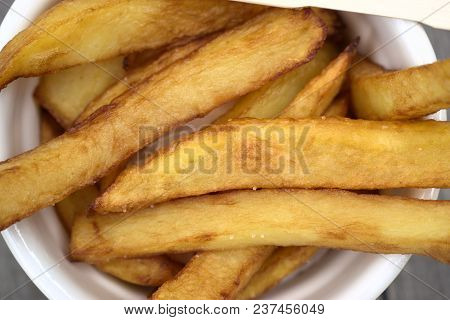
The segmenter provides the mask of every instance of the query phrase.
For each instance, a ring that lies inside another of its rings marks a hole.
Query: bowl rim
[[[33,279],[33,268],[27,259],[28,255],[23,253],[15,239],[15,234],[21,232],[14,225],[1,233],[9,249],[21,267],[31,280],[48,299],[60,299],[68,296],[61,287],[55,287],[55,282],[46,277],[41,277]],[[13,11],[33,13],[41,12],[56,0],[48,0],[32,6],[25,0],[15,0],[13,4],[5,16],[0,26],[0,48],[4,46],[10,38],[26,25],[27,21],[18,22]],[[411,255],[396,255],[396,266],[391,268],[388,275],[380,281],[372,282],[371,298],[377,298],[392,282],[403,269]],[[420,38],[416,38],[422,49],[429,60],[436,61],[436,56],[430,41],[422,26],[418,25],[416,31]],[[438,120],[445,121],[447,117],[443,109],[434,117]],[[430,199],[437,200],[439,193],[439,189],[432,189]],[[412,24],[412,22],[395,19],[398,24],[407,26]],[[11,156],[11,152],[7,151],[7,156]],[[48,208],[41,211],[48,211]]]

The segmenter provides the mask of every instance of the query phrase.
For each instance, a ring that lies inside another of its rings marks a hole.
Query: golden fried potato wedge
[[[74,193],[65,199],[56,204],[55,208],[58,216],[65,229],[70,233],[72,226],[73,218],[78,211],[86,207],[86,203],[92,203],[98,195],[98,192],[96,188],[92,186],[88,186]],[[40,126],[40,143],[45,143],[55,138],[64,132],[63,128],[56,121],[47,111],[41,109]]]
[[[181,264],[186,265],[195,254],[193,253],[183,253],[179,254],[169,254],[168,257],[172,260]]]
[[[155,297],[193,297],[204,296],[206,287],[207,297],[213,299],[233,298],[237,292],[237,288],[242,286],[242,274],[250,275],[256,271],[255,266],[260,266],[267,257],[266,253],[261,256],[261,250],[269,250],[273,251],[276,247],[266,247],[258,249],[253,248],[237,250],[227,250],[214,252],[198,253],[197,262],[184,269],[181,276],[174,279],[168,284],[159,289]],[[216,121],[216,123],[225,123],[230,119],[238,117],[271,118],[279,114],[284,109],[311,78],[318,74],[337,54],[336,48],[330,44],[325,44],[312,61],[291,71],[254,92],[250,93],[238,101],[235,106]],[[217,267],[227,266],[226,271],[221,273],[221,278],[213,277],[202,278],[202,280],[197,280],[197,276],[216,269]],[[194,283],[201,281],[204,285],[186,285],[186,281]],[[223,292],[230,292],[230,286],[234,295],[223,295]],[[228,261],[234,261],[233,268],[229,268]],[[250,258],[254,263],[248,264]],[[185,291],[185,287],[189,287],[189,291]]]
[[[86,185],[90,185],[135,152],[176,126],[208,112],[216,107],[259,88],[275,77],[311,60],[322,45],[326,34],[321,22],[310,10],[288,10],[274,9],[222,34],[198,50],[187,59],[177,62],[116,99],[86,121],[57,138],[35,149],[0,164],[0,201],[2,208],[0,215],[0,230],[40,209],[61,200],[68,195]]]
[[[104,261],[98,260],[94,264],[96,268],[115,277],[130,283],[145,286],[158,286],[175,276],[182,267],[182,265],[175,262],[163,255],[150,257],[143,259],[115,259],[111,260],[105,259]],[[89,206],[99,193],[96,187],[92,186],[88,186],[72,194],[55,205],[58,216],[68,232],[70,233],[75,215],[86,213]]]
[[[255,273],[244,289],[237,294],[236,299],[243,300],[257,298],[280,283],[284,278],[305,264],[316,254],[319,249],[315,247],[280,247],[275,250],[263,264],[259,270]]]
[[[351,44],[318,75],[307,84],[304,89],[300,91],[298,95],[293,100],[289,106],[282,111],[279,117],[296,118],[318,117],[322,115],[339,92],[344,81],[347,71],[351,65],[353,59],[356,53],[357,41]]]
[[[156,256],[144,259],[117,259],[106,261],[97,261],[95,266],[100,270],[122,280],[135,284],[145,286],[158,286],[175,276],[177,272],[181,269],[182,265],[171,260],[164,256]],[[87,186],[75,192],[55,205],[56,212],[61,222],[68,233],[71,233],[74,217],[81,212],[86,212],[93,200],[100,194],[95,186]],[[51,116],[44,111],[41,120],[41,126],[40,130],[42,143],[49,141],[61,133],[62,129]]]
[[[79,123],[85,120],[101,107],[110,104],[113,100],[132,88],[134,88],[142,81],[149,78],[153,75],[166,68],[175,62],[181,60],[210,41],[212,37],[204,37],[198,40],[194,40],[182,46],[173,48],[163,54],[155,60],[134,69],[127,73],[126,76],[105,91],[95,99],[88,104],[81,113],[77,119],[76,123]]]
[[[181,0],[72,0],[60,2],[39,17],[36,22],[13,38],[0,53],[0,88],[4,87],[10,82],[19,77],[35,76],[89,62],[103,60],[145,49],[161,47],[181,38],[194,37],[237,25],[263,11],[264,7],[219,0],[203,0],[199,1]]]
[[[268,251],[273,251],[276,247],[265,247],[257,249],[253,248],[200,253],[196,256],[196,261],[183,270],[182,274],[160,288],[154,296],[155,299],[164,298],[192,298],[205,296],[210,299],[233,299],[239,288],[243,287],[243,275],[248,275],[247,280],[250,275],[256,271],[258,266],[267,258],[267,254],[260,254]],[[224,123],[235,117],[271,118],[279,114],[291,101],[307,82],[321,71],[337,53],[336,48],[330,44],[325,44],[312,61],[291,71],[272,82],[240,99],[231,110],[218,119],[215,123]],[[203,277],[202,275],[222,267],[226,265],[226,271],[220,273],[220,280],[216,277]],[[233,262],[232,268],[229,265],[229,261]],[[254,262],[248,264],[249,259]],[[199,286],[197,283],[205,284]],[[201,276],[201,280],[196,279]]]
[[[279,115],[284,108],[291,103],[296,96],[307,84],[307,83],[321,72],[337,54],[337,49],[332,43],[327,43],[319,51],[313,60],[289,72],[270,83],[240,99],[231,110],[216,120],[216,124],[224,123],[231,119],[241,118],[245,117],[263,119],[273,118]]]
[[[65,128],[70,128],[76,120],[80,123],[102,106],[108,104],[114,99],[141,81],[160,71],[176,61],[185,57],[212,39],[207,36],[200,39],[194,40],[181,47],[176,47],[165,53],[157,60],[136,68],[127,73],[126,77],[120,79],[124,73],[122,66],[122,58],[116,58],[109,61],[97,63],[104,69],[108,69],[106,73],[93,64],[88,64],[77,66],[49,75],[43,76],[35,93],[38,102],[53,114]],[[111,169],[98,183],[101,193],[111,184],[126,165],[127,161]]]
[[[94,186],[87,186],[75,192],[59,202],[55,204],[56,212],[60,220],[65,228],[70,234],[72,227],[74,217],[81,211],[86,211],[95,198],[98,197],[99,192],[97,188],[93,185]]]
[[[103,177],[97,184],[101,193],[102,193],[114,182],[117,177],[126,167],[129,161],[125,161],[113,168],[108,172],[108,174]]]
[[[354,60],[354,62],[351,67],[348,73],[350,82],[354,81],[358,78],[364,76],[375,75],[379,75],[385,72],[385,70],[380,66],[371,61],[370,59],[357,55]]]
[[[296,120],[286,119],[265,120],[257,119],[235,120],[223,125],[215,125],[174,144],[170,148],[161,151],[138,167],[131,166],[122,172],[115,182],[100,198],[96,199],[94,207],[97,212],[106,213],[131,211],[176,198],[234,189],[269,188],[328,188],[351,189],[380,189],[410,187],[425,188],[450,186],[450,123],[433,121],[411,121],[407,122],[354,120],[342,118]]]
[[[43,109],[41,109],[40,116],[40,132],[39,130],[40,135],[39,140],[40,138],[40,143],[45,143],[55,138],[64,132],[64,131],[54,118],[46,111]]]
[[[158,58],[165,52],[169,50],[172,45],[176,46],[177,41],[168,46],[155,49],[151,49],[138,52],[127,55],[124,59],[124,67],[127,72],[129,72],[134,69],[150,63]]]
[[[119,279],[136,285],[145,286],[159,286],[174,278],[183,267],[184,266],[173,261],[162,255],[139,259],[117,259],[108,261],[98,262],[95,265],[96,268]]]
[[[234,299],[238,292],[246,285],[253,275],[260,267],[262,263],[270,254],[273,250],[273,247],[264,247],[260,247],[237,250],[230,250],[219,252],[205,252],[194,256],[177,276],[175,279],[167,281],[152,295],[152,299],[159,300],[213,300]]]
[[[350,98],[348,94],[344,93],[335,98],[334,100],[327,109],[324,113],[323,115],[327,117],[345,117],[347,114],[350,107]]]
[[[101,107],[110,103],[116,98],[131,88],[133,88],[140,82],[150,77],[175,62],[184,58],[205,44],[213,38],[208,36],[190,42],[182,46],[175,47],[164,53],[154,61],[150,61],[153,56],[147,56],[143,65],[138,66],[127,72],[126,76],[118,81],[105,91],[105,90],[85,107],[76,117],[76,124],[81,122],[90,116]],[[98,183],[100,191],[103,192],[111,185],[120,173],[126,166],[128,162],[126,159],[125,161],[111,169]]]
[[[338,15],[336,11],[324,9],[323,8],[311,7],[315,15],[319,16],[326,26],[328,31],[328,36],[332,36],[331,37],[335,36],[341,32],[343,28],[343,24],[342,21]]]
[[[64,130],[61,125],[65,128],[70,128],[86,106],[89,101],[103,92],[111,81],[115,82],[117,81],[115,77],[124,72],[121,65],[123,59],[113,59],[104,63],[99,63],[101,67],[109,69],[108,72],[104,72],[94,64],[88,64],[77,66],[48,75],[42,77],[35,92],[35,96],[40,104],[53,114],[53,118],[45,111],[41,112],[41,143],[47,142],[64,132]],[[98,182],[101,193],[111,184],[126,165],[126,160],[124,163],[114,168]],[[55,205],[64,205],[65,200]],[[67,219],[62,218],[63,223],[66,225]],[[114,77],[109,74],[118,71]],[[54,119],[59,119],[59,124]]]
[[[138,52],[132,53],[126,56],[124,60],[124,68],[129,72],[133,71],[133,69],[139,68],[143,66],[148,64],[157,59],[163,54],[173,49],[178,47],[182,47],[193,41],[210,37],[213,38],[225,30],[221,30],[216,32],[205,35],[207,36],[203,36],[192,38],[185,38],[176,40],[165,47],[161,47],[156,49],[150,49]]]
[[[351,86],[352,102],[355,115],[359,118],[377,120],[414,119],[422,117],[433,113],[441,109],[450,108],[450,59],[448,59],[431,64],[398,71],[386,72],[381,74],[362,76],[351,82]]]
[[[383,253],[405,253],[426,255],[450,264],[450,201],[430,201],[378,195],[358,194],[340,190],[263,189],[258,191],[242,190],[219,194],[185,198],[167,202],[130,214],[82,216],[75,221],[71,246],[73,258],[90,259],[122,256],[137,257],[160,253],[234,249],[268,245],[287,246],[314,246]],[[127,223],[118,223],[125,219]]]
[[[102,62],[80,65],[41,77],[39,84],[35,92],[35,96],[39,104],[48,110],[59,122],[66,129],[70,128],[77,119],[77,123],[84,120],[102,106],[111,103],[111,101],[150,76],[160,71],[176,61],[181,59],[208,42],[213,38],[208,36],[189,42],[182,46],[174,48],[164,53],[153,62],[149,56],[144,64],[125,73],[123,66],[123,57],[115,58]]]
[[[102,62],[84,64],[43,76],[40,80],[35,92],[35,98],[40,105],[49,111],[58,122],[66,129],[70,127],[89,102],[98,96],[124,76],[125,72],[122,66],[123,58],[120,57]]]
[[[57,121],[45,110],[41,109],[40,122],[40,140],[41,144],[49,141],[55,138],[64,132],[63,128],[59,125]],[[65,199],[55,205],[56,207],[61,206],[62,210],[56,209],[58,217],[66,230],[70,232],[72,225],[73,218],[76,210],[75,206],[71,205],[75,202],[73,201],[66,201]],[[86,187],[74,193],[71,197],[76,198],[82,197],[86,194],[87,198],[91,194],[90,187]],[[90,201],[90,202],[94,201],[94,200],[97,195],[96,191]]]

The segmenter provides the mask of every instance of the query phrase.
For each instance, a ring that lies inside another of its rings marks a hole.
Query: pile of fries
[[[1,230],[52,204],[70,236],[70,259],[87,263],[126,282],[149,287],[152,299],[256,299],[309,261],[322,248],[343,249],[377,253],[421,254],[450,264],[450,202],[418,200],[377,194],[379,189],[450,187],[450,123],[419,119],[450,106],[450,60],[400,71],[388,71],[357,54],[358,40],[344,40],[344,26],[335,12],[315,8],[277,9],[222,0],[74,0],[62,1],[39,17],[34,24],[20,33],[0,51],[0,84],[2,88],[18,77],[41,76],[34,95],[41,110],[41,146],[0,164],[0,224]],[[215,120],[197,132],[189,123],[215,110]]]

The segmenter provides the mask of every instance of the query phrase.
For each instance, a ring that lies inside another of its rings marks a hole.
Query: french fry
[[[323,55],[328,62],[331,57],[331,45],[320,50],[315,59],[309,63],[289,73],[272,83],[243,98],[226,114],[215,123],[225,122],[232,117],[240,117],[271,118],[279,114],[312,77],[324,67]],[[209,294],[206,298],[211,299],[224,299],[217,294],[230,287],[229,282],[241,285],[241,281],[231,282],[235,279],[238,279],[242,271],[253,267],[241,262],[240,268],[228,269],[228,273],[222,273],[222,279],[207,277],[197,279],[198,275],[204,274],[216,268],[211,268],[212,261],[217,262],[219,266],[226,265],[230,258],[238,259],[244,252],[260,264],[266,259],[266,255],[262,256],[252,249],[230,250],[202,253],[198,254],[204,263],[196,264],[182,271],[183,276],[177,278],[162,286],[153,297],[157,299],[172,298],[183,298],[187,299],[200,296],[204,293],[206,287]],[[255,274],[250,282],[236,298],[241,299],[254,298],[277,284],[282,279],[300,266],[317,249],[310,247],[287,247],[277,249],[273,255],[264,263],[264,267]],[[196,283],[200,281],[205,282],[205,286],[191,286],[189,291],[185,292],[186,283]],[[339,115],[343,113],[343,101],[334,108]],[[235,298],[238,292],[236,289],[233,294],[226,298]],[[253,273],[258,269],[252,269]]]
[[[337,56],[333,43],[341,43],[343,26],[336,12],[319,8],[279,9],[220,0],[150,0],[62,0],[9,42],[0,52],[0,90],[17,78],[43,75],[35,92],[36,101],[48,111],[41,111],[40,147],[0,163],[0,230],[51,204],[70,235],[70,255],[120,279],[139,286],[160,286],[149,299],[254,299],[269,290],[302,265],[322,247],[386,254],[421,254],[450,264],[450,201],[428,201],[367,193],[378,189],[410,187],[450,187],[450,123],[413,120],[450,106],[450,60],[400,71],[387,71],[366,59],[355,62],[357,40]],[[127,165],[137,151],[181,125],[237,98],[235,106],[207,129],[185,137],[141,162]],[[351,107],[350,115],[363,120],[344,119]]]
[[[448,59],[431,64],[398,71],[386,72],[381,74],[362,76],[351,82],[352,103],[355,114],[358,118],[377,120],[414,119],[431,114],[439,110],[450,107],[450,59]]]
[[[263,189],[258,191],[247,190],[179,199],[165,203],[130,214],[84,216],[76,220],[71,244],[72,256],[78,259],[114,258],[118,256],[139,257],[162,253],[172,253],[211,250],[237,249],[265,245],[290,246],[312,246],[354,250],[366,252],[426,255],[450,264],[450,201],[430,201],[388,196],[357,194],[340,190]],[[125,219],[127,223],[117,223]]]
[[[151,49],[138,52],[132,53],[126,56],[124,60],[124,67],[128,72],[132,72],[134,69],[139,68],[150,63],[155,60],[161,57],[161,55],[176,48],[182,47],[186,45],[191,42],[209,37],[213,37],[224,30],[221,30],[214,33],[208,34],[205,36],[197,37],[193,39],[191,38],[185,38],[176,40],[165,47],[161,47],[157,49]]]
[[[180,254],[169,254],[168,257],[172,260],[181,264],[186,265],[195,254],[193,253],[184,253]]]
[[[127,168],[101,197],[96,199],[94,207],[97,212],[104,213],[133,211],[154,204],[178,198],[234,189],[271,188],[328,188],[351,189],[378,189],[415,187],[419,188],[438,187],[446,188],[450,186],[450,144],[450,123],[433,121],[411,121],[407,122],[354,120],[342,118],[296,120],[284,119],[266,120],[254,119],[236,120],[223,125],[215,125],[192,135],[153,156],[144,164]]]
[[[134,69],[127,73],[126,77],[109,88],[88,104],[77,118],[76,124],[85,120],[101,107],[110,103],[116,98],[127,91],[128,89],[133,88],[140,82],[146,79],[179,60],[183,59],[196,50],[210,41],[213,37],[204,37],[197,40],[194,40],[182,46],[175,47],[164,53],[154,61],[150,61],[150,57],[147,57],[148,61],[144,62],[144,64],[134,68]],[[127,165],[128,161],[126,159],[125,161],[111,169],[98,183],[101,194],[108,188]]]
[[[348,68],[355,53],[355,43],[351,45],[318,76],[313,79],[311,83],[307,83],[323,69],[324,65],[331,60],[331,57],[335,55],[335,48],[329,44],[322,48],[314,59],[310,62],[286,74],[273,82],[266,85],[260,89],[247,95],[243,98],[228,112],[215,121],[218,123],[226,123],[229,119],[242,117],[259,118],[272,118],[278,115],[287,106],[300,90],[303,90],[297,95],[301,98],[306,97],[313,96],[305,106],[294,106],[289,113],[289,117],[294,118],[299,118],[310,117],[321,114],[326,107],[337,92],[342,84],[347,67]]]
[[[175,276],[180,269],[182,265],[174,262],[163,256],[156,256],[151,258],[141,259],[118,259],[107,261],[97,262],[95,265],[99,270],[114,276],[117,278],[133,284],[145,286],[158,286]],[[72,228],[73,220],[76,215],[87,210],[89,206],[99,194],[97,188],[93,186],[87,186],[75,192],[55,205],[56,212],[65,229],[70,233]],[[63,130],[50,115],[43,111],[41,117],[41,127],[40,131],[41,143],[48,142],[61,134]],[[64,111],[67,106],[67,110],[76,103],[73,99],[70,104],[59,103],[54,106],[54,110],[56,113]],[[103,179],[99,182],[106,188],[111,179],[114,175],[110,173],[104,178],[108,177],[110,179]],[[70,93],[76,89],[78,82],[72,83],[72,87],[67,83],[66,91]],[[58,87],[58,82],[50,81],[46,90],[54,91],[54,86]],[[69,128],[79,114],[72,113],[74,116],[68,119]],[[80,67],[73,67],[74,71],[70,73],[69,78],[77,79],[75,72]],[[84,80],[89,83],[91,78]]]
[[[53,114],[53,118],[45,111],[41,112],[41,124],[40,137],[41,144],[45,143],[65,132],[61,126],[67,129],[71,127],[89,101],[88,97],[96,96],[104,91],[99,90],[112,80],[117,81],[110,74],[104,71],[98,72],[98,67],[93,64],[86,64],[61,71],[51,75],[43,76],[35,92],[35,96],[40,104]],[[125,166],[126,162],[114,168],[98,182],[101,193],[112,183]],[[60,212],[67,212],[71,211],[71,203],[76,203],[78,202],[64,199],[54,206],[68,206],[67,210],[60,210]],[[73,214],[66,215],[62,213],[60,219],[66,228],[71,225]],[[103,64],[103,67],[111,66],[111,69],[119,69],[117,62],[122,63],[122,59],[114,59]],[[83,194],[85,190],[81,189],[70,196],[76,197],[76,194]],[[55,118],[60,119],[58,124]]]
[[[214,300],[233,299],[240,290],[245,286],[252,276],[260,267],[262,263],[270,254],[273,250],[273,247],[263,247],[238,250],[231,250],[220,252],[205,252],[194,256],[177,276],[175,279],[167,281],[153,294],[152,299],[159,300]]]
[[[94,265],[97,269],[129,283],[142,286],[159,286],[163,284],[176,276],[178,272],[182,269],[183,265],[177,263],[169,259],[166,256],[160,255],[158,256],[148,257],[141,259],[117,259],[108,261],[98,262]]]
[[[280,281],[306,263],[316,254],[319,249],[315,247],[278,247],[275,251],[264,263],[258,271],[253,276],[244,289],[237,294],[236,299],[240,300],[253,299],[257,298],[280,283]]]
[[[209,299],[233,299],[268,256],[267,252],[272,252],[276,247],[264,247],[236,250],[229,250],[201,253],[196,256],[196,260],[191,263],[182,271],[181,275],[164,285],[153,295],[153,299],[178,298],[192,299],[204,296]],[[319,73],[336,54],[336,48],[330,44],[325,44],[312,61],[291,71],[272,82],[240,99],[231,110],[218,119],[215,123],[226,123],[230,118],[239,117],[271,118],[279,114],[282,109],[286,107],[295,96],[306,84],[312,78]],[[220,272],[220,279],[202,276],[225,265],[225,271]],[[233,261],[232,267],[228,264]],[[248,263],[249,259],[253,263]]]
[[[147,64],[150,63],[158,58],[162,54],[167,51],[168,47],[163,48],[146,50],[141,52],[133,53],[126,56],[124,60],[124,67],[128,72]]]
[[[238,101],[234,107],[228,112],[215,121],[216,124],[225,123],[230,119],[242,118],[245,117],[263,119],[273,118],[279,115],[284,108],[291,103],[298,93],[301,90],[306,86],[308,82],[320,73],[337,54],[337,50],[335,46],[330,43],[326,43],[323,48],[319,51],[313,60],[289,72],[272,82],[267,84],[254,92],[250,93]]]
[[[181,270],[182,265],[177,263],[162,255],[139,259],[117,259],[98,261],[94,264],[96,268],[115,277],[130,283],[143,286],[158,286],[171,279]],[[75,215],[85,213],[94,199],[98,196],[99,192],[95,186],[88,186],[72,194],[55,205],[58,216],[68,232],[70,233]]]
[[[140,259],[125,259],[99,260],[94,263],[95,267],[101,271],[107,273],[127,282],[143,286],[158,286],[175,276],[183,266],[162,255]],[[75,215],[86,213],[89,206],[99,193],[95,186],[88,186],[72,194],[55,205],[56,211],[66,230],[70,233]]]
[[[102,262],[98,262],[94,265],[100,270],[110,274],[120,279],[134,284],[147,286],[151,285],[157,286],[172,278],[181,269],[181,264],[173,263],[162,257],[145,259],[118,259]],[[65,85],[65,91],[70,97],[70,93],[78,92],[80,86],[95,86],[95,77],[85,77],[86,73],[94,73],[91,67],[84,66],[74,67],[56,74],[61,76],[45,80],[45,87],[39,87],[38,92],[44,95],[57,92],[57,89],[61,89],[60,84],[55,80],[59,78]],[[124,80],[129,80],[128,85],[141,81],[187,55],[207,42],[206,38],[191,42],[184,46],[175,48],[165,54],[157,61],[135,69]],[[74,216],[81,210],[86,210],[88,206],[98,195],[97,189],[90,185],[72,194],[55,205],[57,213],[66,230],[70,232]],[[49,114],[43,114],[41,125],[41,142],[46,142],[61,134],[62,130]],[[71,111],[74,116],[67,119],[67,127],[70,127],[79,114],[82,108],[73,108],[78,102],[74,100],[65,101],[61,99],[60,103],[56,103],[53,109],[56,114],[63,114],[65,110]],[[109,186],[124,167],[124,165],[119,165],[98,182],[100,190],[104,190]],[[116,90],[123,89],[122,92],[115,94],[118,96],[128,89],[127,85],[118,82],[109,92],[110,96]],[[84,113],[88,114],[96,111],[92,109]],[[80,78],[84,81],[75,81]]]
[[[337,35],[341,32],[343,28],[343,24],[336,11],[330,10],[314,7],[310,8],[313,10],[314,14],[318,15],[325,24],[327,28],[329,37],[333,37]]]
[[[41,109],[40,116],[40,136],[39,138],[41,143],[45,143],[55,138],[64,132],[64,131],[54,118],[46,111],[43,109]]]
[[[127,282],[144,286],[158,286],[170,279],[174,277],[181,268],[181,264],[176,263],[164,256],[156,256],[144,259],[118,259],[98,262],[94,265],[100,270]],[[61,222],[68,233],[71,233],[74,217],[82,212],[86,212],[93,200],[100,194],[95,186],[87,186],[72,194],[55,205],[56,212]],[[43,143],[52,139],[63,131],[49,114],[44,113],[41,119],[41,142]]]
[[[213,299],[234,298],[242,287],[242,274],[247,274],[247,281],[257,270],[253,265],[261,265],[268,255],[261,255],[260,250],[275,250],[275,247],[265,247],[258,250],[253,249],[227,250],[203,253],[199,253],[197,259],[201,259],[202,263],[196,263],[183,270],[182,277],[175,278],[170,283],[160,288],[153,298],[172,297],[195,298],[204,294],[204,287],[209,287],[208,297]],[[312,78],[320,72],[336,53],[335,47],[327,43],[311,62],[292,71],[260,89],[244,97],[229,111],[216,121],[216,123],[226,123],[230,118],[237,117],[272,118],[280,113],[306,84]],[[244,253],[246,258],[233,268],[227,268],[227,273],[222,273],[220,279],[209,277],[203,280],[206,286],[192,286],[188,292],[181,288],[187,287],[185,283],[197,283],[197,276],[208,272],[212,264],[227,265],[229,260],[239,261]],[[276,261],[280,264],[279,268],[285,265],[281,259],[270,259],[273,263],[272,268],[277,268]],[[250,290],[257,286],[258,278],[256,278],[251,286]],[[288,250],[299,251],[298,247],[290,247],[282,250]],[[223,292],[233,292],[225,297],[221,294]],[[275,283],[280,280],[272,277],[271,282]],[[249,258],[255,261],[251,264],[246,263]],[[259,286],[267,286],[267,282],[259,284]],[[279,276],[284,276],[280,271]]]
[[[249,287],[244,289],[244,293],[239,297],[243,299],[247,295],[262,293],[264,290],[273,286],[285,276],[301,264],[302,261],[291,259],[283,263],[283,260],[269,259],[272,263],[266,272],[270,272],[270,270],[279,270],[271,277],[266,276],[257,277],[251,281]],[[158,290],[159,295],[154,296],[155,299],[172,298],[178,298],[177,294],[182,295],[179,297],[187,299],[200,296],[204,290],[202,286],[196,287],[187,292],[184,291],[183,288],[187,280],[182,281],[177,278],[170,281],[168,286],[164,286]],[[237,250],[227,250],[218,252],[204,253],[199,254],[203,259],[203,255],[207,255],[204,261],[207,262],[211,259],[216,259],[222,261],[221,265],[226,263],[227,259]],[[197,274],[206,274],[208,269],[198,266],[198,269],[193,266],[189,269],[183,271],[183,279],[188,279],[195,284]],[[211,281],[204,278],[202,283],[206,281],[208,284],[213,283],[212,292],[216,289],[219,291],[228,282],[223,282],[218,279]],[[311,252],[317,250],[312,248],[302,248],[302,251],[297,247],[289,247],[280,249],[281,250],[293,253],[299,253],[304,251]],[[237,276],[230,271],[225,279],[229,280]],[[207,296],[211,299],[216,298],[222,298],[215,296]],[[265,258],[261,256],[259,262]],[[267,281],[260,281],[264,279]]]
[[[87,186],[70,195],[64,199],[57,203],[55,205],[56,212],[60,220],[65,228],[68,232],[70,234],[72,228],[74,217],[81,211],[85,211],[99,194],[98,189],[94,186]]]
[[[84,63],[103,60],[146,49],[162,47],[180,38],[193,37],[235,26],[263,11],[264,7],[242,4],[228,1],[214,0],[191,1],[187,0],[89,0],[74,0],[70,1],[62,1],[40,16],[34,23],[11,40],[0,53],[0,88],[4,87],[10,82],[19,77],[36,76]]]
[[[109,171],[107,175],[106,175],[97,183],[100,191],[100,193],[102,193],[114,182],[117,177],[124,169],[127,165],[129,161],[124,161],[124,162],[113,168]]]
[[[125,73],[123,66],[123,58],[121,57],[97,63],[84,64],[41,77],[39,84],[35,91],[35,96],[39,104],[51,113],[65,129],[70,128],[76,120],[80,122],[86,119],[99,108],[110,103],[115,98],[119,96],[142,81],[165,68],[176,61],[181,59],[208,42],[213,37],[204,37],[187,43],[183,46],[175,47],[152,60],[147,56],[144,63]]]
[[[76,119],[90,101],[97,97],[124,75],[125,72],[122,66],[123,58],[120,57],[97,63],[89,63],[77,66],[51,74],[45,75],[41,78],[35,92],[35,97],[39,104],[50,112],[57,121],[66,129],[70,128]]]
[[[49,141],[55,138],[64,132],[64,131],[55,119],[45,110],[41,109],[40,122],[40,140],[41,144]],[[76,208],[72,205],[73,201],[65,201],[65,199],[55,205],[56,207],[61,206],[63,210],[56,210],[58,216],[65,229],[70,232]],[[82,189],[72,195],[74,199],[75,198],[84,197],[85,193],[87,198],[91,193],[89,187],[86,188]],[[92,202],[95,198],[95,196],[91,198]]]
[[[93,202],[97,194],[94,187],[94,191],[92,191],[91,187],[87,187],[78,191],[71,195],[72,199],[71,200],[67,200],[65,199],[55,205],[57,214],[66,231],[70,232],[72,225],[74,215],[77,208],[73,204],[79,201],[86,202],[84,199],[88,198],[91,199],[86,201]],[[40,144],[45,143],[55,138],[64,132],[63,128],[57,122],[48,112],[41,108],[40,125]],[[94,196],[90,197],[90,196],[94,192]],[[71,201],[74,199],[78,199],[75,201]]]
[[[279,117],[304,118],[321,116],[329,106],[332,101],[339,92],[344,81],[347,71],[349,68],[356,53],[357,42],[353,42],[334,60],[317,76],[308,83],[303,90],[302,89],[289,106],[282,111]]]
[[[143,65],[134,69],[119,81],[93,64],[78,66],[49,75],[43,76],[35,93],[37,99],[42,106],[46,106],[49,111],[57,118],[65,120],[58,121],[66,128],[70,128],[76,120],[82,122],[102,106],[111,103],[111,101],[142,81],[165,68],[176,61],[185,57],[213,38],[205,37],[190,42],[183,46],[173,48],[154,61],[148,61]],[[125,161],[109,171],[98,183],[101,192],[105,191],[125,167],[128,161]],[[110,67],[109,72],[114,72],[113,68],[118,68],[116,61],[122,63],[122,59],[115,59],[102,64],[102,68]],[[115,84],[109,87],[105,85],[112,80]],[[114,77],[119,77],[119,73],[124,74],[123,69]],[[51,103],[52,99],[55,103]]]
[[[335,99],[327,109],[324,114],[324,116],[329,117],[344,117],[347,115],[350,105],[350,98],[348,94],[342,94],[335,98]]]
[[[213,39],[210,37],[203,37],[203,38],[190,42],[182,46],[173,48],[163,54],[155,60],[134,69],[127,73],[124,78],[117,82],[88,104],[81,113],[77,119],[76,123],[80,123],[85,120],[101,107],[110,104],[113,100],[121,95],[131,88],[135,88],[139,83],[166,68],[172,64],[187,57],[187,56]]]
[[[259,88],[275,77],[311,60],[322,45],[326,35],[320,20],[307,9],[301,11],[274,9],[222,34],[198,50],[187,59],[175,63],[116,99],[111,105],[105,106],[86,121],[57,138],[35,149],[0,164],[0,201],[2,208],[0,215],[0,230],[42,208],[57,202],[86,185],[90,185],[135,152],[178,125],[210,111],[216,107]],[[142,133],[142,128],[154,128],[148,132]]]
[[[216,124],[223,123],[231,119],[247,117],[252,118],[267,119],[276,117],[296,96],[300,90],[304,88],[310,80],[319,75],[319,74],[331,60],[337,56],[337,49],[330,41],[320,50],[312,61],[289,72],[272,82],[240,99],[232,109],[224,115],[218,118],[215,122]],[[342,25],[338,16],[334,11],[318,8],[312,8],[313,12],[320,17],[327,27],[328,35],[334,35]]]
[[[375,75],[379,75],[385,72],[385,70],[380,66],[376,64],[367,58],[364,58],[358,55],[357,56],[354,60],[354,62],[348,72],[350,82],[354,81],[360,77],[365,76]]]

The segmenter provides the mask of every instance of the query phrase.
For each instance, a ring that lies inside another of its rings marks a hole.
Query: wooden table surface
[[[406,272],[404,270],[379,299],[443,299],[450,297],[450,267],[425,257],[414,256],[407,265]],[[47,299],[31,282],[10,296],[10,293],[20,286],[30,280],[17,263],[1,237],[0,242],[0,297],[10,299]],[[435,49],[437,55],[439,59],[450,58],[450,32],[426,28],[428,34]],[[10,5],[15,0],[0,0],[0,22],[1,22]],[[450,199],[450,190],[441,190],[440,199]],[[436,290],[444,295],[437,294]]]

